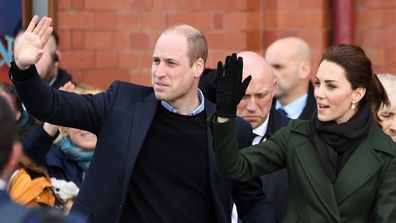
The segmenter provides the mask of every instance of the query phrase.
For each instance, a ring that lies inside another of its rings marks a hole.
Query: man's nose
[[[248,110],[252,111],[256,110],[257,106],[256,101],[254,97],[255,96],[252,96],[248,98],[248,102],[247,107]]]

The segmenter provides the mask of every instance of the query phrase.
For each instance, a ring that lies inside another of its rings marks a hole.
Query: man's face
[[[73,128],[69,128],[68,131],[70,139],[71,139],[76,146],[84,150],[94,150],[97,142],[97,138],[94,134],[87,131]]]
[[[245,95],[240,102],[237,107],[237,115],[250,123],[253,129],[258,127],[267,119],[271,106],[274,92],[274,88],[276,84],[275,80],[272,76],[271,70],[268,66],[268,69],[261,69],[257,66],[252,66],[248,64],[244,64],[243,73],[244,73],[243,77],[245,78],[249,75],[251,75],[252,79],[246,91]]]
[[[58,66],[53,59],[53,54],[57,53],[56,52],[56,45],[55,40],[53,36],[51,36],[48,41],[44,49],[44,52],[42,56],[39,61],[35,64],[38,72],[42,80],[47,83],[56,75],[57,70]]]
[[[275,46],[276,47],[270,48],[266,51],[265,58],[271,66],[275,75],[277,79],[277,85],[275,89],[275,97],[280,98],[287,95],[291,90],[299,85],[300,80],[299,75],[299,71],[300,63],[292,51],[288,51],[286,48]]]
[[[197,82],[194,75],[188,56],[188,51],[186,37],[175,32],[168,32],[160,36],[157,42],[153,53],[152,72],[152,85],[154,89],[156,98],[159,100],[164,100],[174,106],[192,95],[197,96],[197,90],[194,86],[194,82]]]

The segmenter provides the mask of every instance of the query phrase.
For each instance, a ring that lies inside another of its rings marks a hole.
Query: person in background
[[[389,102],[385,91],[372,69],[371,62],[360,46],[340,44],[327,50],[322,57],[316,76],[314,95],[317,103],[317,111],[310,120],[291,120],[288,126],[278,131],[265,141],[238,151],[234,125],[235,109],[240,99],[241,92],[248,81],[242,81],[242,59],[227,61],[224,74],[218,77],[216,113],[208,121],[213,131],[216,157],[216,166],[219,176],[242,181],[286,167],[288,169],[289,187],[288,209],[283,222],[375,222],[392,223],[396,217],[396,144],[381,129],[374,118],[382,104],[388,106]]]
[[[392,74],[381,74],[377,75],[380,81],[387,93],[390,103],[389,105],[383,104],[382,103],[381,107],[378,112],[379,122],[381,125],[385,133],[391,137],[394,142],[396,142],[396,76]]]
[[[93,157],[81,188],[70,212],[82,211],[89,221],[97,223],[128,222],[144,223],[149,222],[230,222],[231,212],[231,199],[236,203],[239,215],[245,222],[274,222],[272,208],[262,192],[261,182],[258,178],[244,183],[240,183],[219,177],[215,174],[213,141],[206,122],[207,117],[214,112],[214,105],[206,100],[198,88],[198,82],[205,65],[208,51],[206,39],[200,31],[188,25],[181,25],[170,27],[159,36],[154,49],[152,60],[152,88],[119,81],[114,82],[106,92],[93,95],[82,95],[56,90],[43,83],[40,79],[34,64],[39,60],[45,45],[52,30],[50,18],[43,18],[36,27],[38,17],[34,16],[27,30],[15,46],[15,62],[11,65],[10,76],[17,89],[18,94],[28,110],[37,118],[49,123],[81,129],[97,134],[98,140]],[[250,145],[251,129],[248,123],[237,118],[240,147]]]
[[[244,60],[243,72],[243,78],[247,78],[250,74],[252,79],[243,97],[237,107],[237,116],[242,118],[249,123],[253,129],[254,138],[252,140],[253,145],[265,140],[282,127],[287,125],[289,119],[274,109],[272,103],[277,82],[270,65],[263,57],[256,53],[251,51],[244,51],[236,54]],[[281,222],[285,214],[287,206],[287,194],[288,188],[287,173],[286,168],[273,173],[267,174],[260,177],[263,184],[264,193],[268,199],[272,202],[274,212],[277,221]],[[212,69],[205,69],[200,80],[199,87],[207,98],[214,103],[216,103],[217,71]],[[236,210],[233,210],[232,222],[237,222],[237,215]]]
[[[313,93],[313,86],[310,80],[310,76],[312,68],[312,50],[306,42],[300,38],[296,37],[286,37],[275,41],[268,47],[265,53],[265,58],[271,66],[277,79],[277,85],[275,91],[275,96],[274,107],[281,113],[291,119],[302,119],[306,120],[310,119],[316,110],[315,100]]]
[[[52,191],[52,185],[45,169],[37,165],[32,161],[26,155],[22,153],[19,159],[16,170],[9,180],[7,191],[14,202],[31,207],[46,206],[55,206],[55,197]],[[12,84],[6,83],[0,83],[0,96],[6,99],[13,112],[15,115],[15,120],[17,123],[18,140],[23,140],[34,127],[35,120],[22,108],[22,104],[18,98],[15,90]],[[19,180],[15,180],[16,177]]]
[[[36,122],[36,120],[24,109],[20,100],[17,95],[17,94],[13,85],[9,83],[0,83],[0,96],[2,96],[6,98],[15,114],[17,123],[18,138],[19,140],[23,140],[30,132],[34,127]]]
[[[252,145],[258,144],[259,142],[264,141],[281,128],[287,125],[290,120],[276,111],[272,105],[272,103],[277,82],[270,65],[268,63],[263,57],[256,53],[251,51],[244,51],[236,54],[243,59],[243,79],[247,78],[250,74],[252,78],[243,98],[242,98],[237,107],[237,116],[242,118],[251,124],[255,137],[252,141]],[[288,185],[287,172],[286,168],[264,175],[260,177],[262,181],[265,195],[272,203],[275,216],[278,222],[282,222],[286,212],[287,206]]]
[[[80,216],[72,215],[65,217],[62,212],[55,209],[44,208],[32,209],[22,206],[16,204],[11,201],[6,191],[7,183],[11,175],[14,171],[22,152],[21,144],[17,141],[17,128],[15,120],[15,114],[12,110],[9,104],[4,97],[0,97],[0,176],[0,222],[15,223],[46,223],[50,222],[57,223],[83,223],[85,222]]]
[[[17,203],[29,205],[33,205],[38,203],[36,196],[45,199],[45,190],[33,193],[34,188],[38,189],[43,188],[50,187],[51,203],[47,200],[39,202],[51,206],[56,206],[68,213],[76,196],[82,183],[83,178],[88,168],[92,158],[97,139],[95,135],[87,131],[71,128],[60,127],[49,123],[44,123],[38,126],[27,136],[23,142],[24,152],[31,162],[27,163],[26,160],[23,165],[10,181],[9,191],[11,196]],[[60,90],[82,94],[95,94],[100,92],[100,90],[80,87],[75,88],[74,84],[70,82],[61,87]],[[32,174],[32,171],[25,172],[32,169],[36,172],[41,173],[39,178],[35,177],[38,174]],[[40,187],[36,186],[33,188],[28,185],[44,185]],[[40,196],[36,195],[37,193],[41,193]]]

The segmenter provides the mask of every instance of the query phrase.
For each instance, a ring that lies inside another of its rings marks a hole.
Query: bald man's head
[[[288,104],[305,94],[308,90],[308,84],[310,79],[310,75],[312,67],[312,50],[306,42],[300,38],[294,37],[287,37],[274,41],[267,49],[265,55],[266,60],[268,61],[273,69],[274,73],[278,80],[278,85],[275,91],[275,95],[280,101],[284,105]]]
[[[262,124],[268,117],[271,106],[274,93],[274,89],[276,84],[276,80],[271,68],[271,67],[264,58],[260,55],[254,52],[250,51],[245,51],[238,53],[238,57],[243,57],[243,79],[250,75],[253,77],[246,91],[245,95],[241,101],[238,105],[237,110],[237,115],[247,121],[251,124],[252,128],[256,128]]]

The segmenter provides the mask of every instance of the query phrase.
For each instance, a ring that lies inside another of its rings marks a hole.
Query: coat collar
[[[295,151],[302,168],[318,197],[326,208],[335,219],[339,219],[340,214],[338,206],[344,201],[375,174],[379,171],[383,163],[379,156],[376,152],[379,151],[387,153],[393,156],[395,155],[395,146],[393,141],[386,136],[374,121],[373,122],[368,137],[362,141],[355,150],[347,162],[338,176],[334,185],[332,183],[323,168],[316,150],[308,140],[302,140],[300,144],[297,143]],[[292,121],[292,132],[309,137],[309,125],[308,121]]]
[[[362,141],[362,143],[358,146],[344,166],[337,178],[334,186],[338,202],[341,203],[346,199],[363,184],[367,182],[372,176],[378,172],[384,163],[383,161],[377,153],[379,151],[387,153],[393,156],[395,155],[395,147],[394,142],[389,139],[382,131],[377,124],[373,121],[368,137]]]

